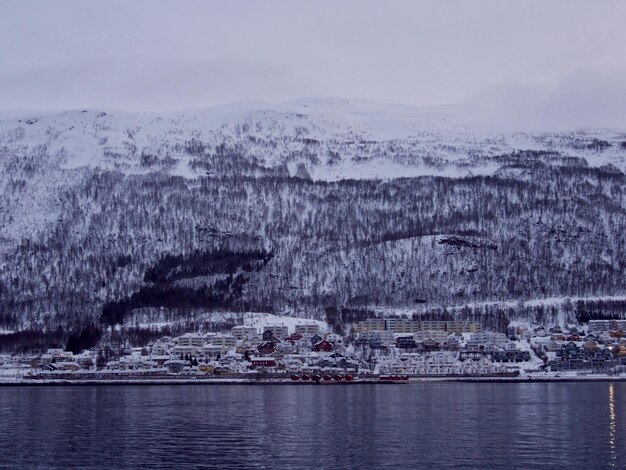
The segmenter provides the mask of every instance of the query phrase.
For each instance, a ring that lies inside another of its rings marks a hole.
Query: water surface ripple
[[[311,468],[334,469],[361,468],[474,468],[481,469],[626,468],[626,383],[567,383],[495,384],[443,383],[437,384],[323,386],[137,386],[11,387],[0,387],[0,468]]]

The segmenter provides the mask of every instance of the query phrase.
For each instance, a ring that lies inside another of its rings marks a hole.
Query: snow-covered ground
[[[295,333],[295,326],[299,324],[318,324],[321,332],[330,332],[330,327],[325,321],[301,318],[289,316],[282,316],[265,313],[246,313],[244,316],[244,325],[256,327],[259,333],[262,333],[265,326],[285,325],[288,327],[289,333]]]
[[[584,158],[592,166],[611,164],[626,172],[626,132],[622,130],[576,130],[558,133],[503,132],[487,129],[477,124],[471,109],[460,107],[419,107],[392,105],[337,98],[317,98],[278,103],[239,103],[208,108],[159,113],[137,113],[114,110],[25,111],[0,112],[0,193],[5,195],[0,248],[29,234],[43,232],[61,217],[65,189],[85,178],[89,169],[97,168],[131,174],[163,173],[193,179],[224,170],[220,165],[234,156],[250,164],[249,176],[269,171],[273,174],[310,177],[314,180],[375,179],[426,176],[462,177],[469,175],[488,175],[501,171],[493,157],[525,149],[560,152],[564,155]],[[606,140],[611,145],[600,151],[589,146],[596,139]]]
[[[207,312],[207,313],[195,315],[193,319],[199,324],[203,322],[210,322],[217,325],[229,321],[233,321],[237,324],[241,324],[255,327],[260,334],[265,326],[276,325],[287,325],[290,334],[295,332],[295,326],[299,324],[317,324],[320,328],[320,332],[330,332],[330,327],[326,321],[304,318],[300,316],[276,315],[259,312]],[[184,319],[169,322],[163,319],[156,321],[148,321],[144,318],[134,317],[127,322],[126,326],[138,326],[142,328],[154,328],[159,329],[166,326],[175,327],[177,324],[182,325],[188,320]]]
[[[487,157],[522,149],[565,151],[569,155],[583,157],[592,165],[613,164],[626,171],[626,153],[620,144],[626,139],[626,132],[617,130],[576,130],[560,134],[492,131],[476,124],[468,107],[419,107],[392,105],[337,98],[317,98],[275,104],[261,103],[238,103],[207,108],[160,113],[135,113],[113,110],[31,111],[1,112],[0,117],[0,143],[17,155],[44,146],[48,155],[57,155],[62,168],[73,169],[85,166],[113,169],[133,173],[148,173],[156,168],[140,164],[143,155],[175,160],[165,171],[185,177],[204,175],[203,169],[193,170],[188,164],[192,158],[184,150],[184,145],[193,139],[213,148],[223,142],[269,168],[286,163],[293,174],[298,163],[303,163],[313,178],[323,180],[385,178],[426,175],[457,176],[494,173],[498,166],[471,161],[477,156]],[[601,152],[588,149],[584,143],[594,138],[606,140],[613,145]],[[305,148],[305,141],[313,144],[317,159],[299,158]],[[331,164],[326,163],[326,152],[335,149],[342,159]],[[392,142],[388,147],[372,144]],[[423,165],[424,158],[436,163]],[[408,154],[398,161],[398,154]]]

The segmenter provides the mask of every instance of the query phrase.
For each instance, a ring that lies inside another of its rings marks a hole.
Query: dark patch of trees
[[[581,300],[574,303],[576,319],[579,323],[586,323],[590,320],[615,319],[626,318],[626,300],[617,300],[609,299],[607,300]]]
[[[181,279],[220,274],[234,274],[240,270],[248,273],[261,268],[271,259],[272,254],[262,250],[240,251],[234,251],[226,249],[217,249],[208,251],[196,250],[189,254],[167,255],[146,271],[144,282],[161,283],[170,282]]]
[[[100,316],[101,323],[108,325],[121,324],[132,309],[159,307],[174,309],[230,309],[242,295],[243,287],[248,278],[247,274],[257,271],[267,264],[272,257],[271,253],[261,250],[250,250],[236,251],[225,249],[216,249],[208,251],[195,250],[189,254],[165,255],[145,272],[144,281],[152,284],[142,286],[127,298],[106,303],[103,307]],[[174,282],[197,277],[218,275],[222,276],[198,287],[178,284]]]
[[[611,145],[608,141],[600,139],[594,138],[593,138],[589,144],[588,143],[587,148],[593,150],[598,151],[602,151],[610,147],[611,147]]]
[[[453,246],[460,247],[475,248],[473,249],[485,248],[495,250],[497,250],[497,245],[489,243],[480,242],[476,243],[459,237],[444,237],[439,240],[438,243]]]
[[[65,342],[66,334],[62,327],[60,326],[53,330],[27,329],[5,334],[0,334],[0,352],[5,353],[17,353],[19,354],[33,352],[42,353],[51,347],[60,347]]]
[[[165,285],[161,284],[144,286],[125,300],[107,303],[102,310],[100,321],[105,324],[110,325],[122,323],[130,311],[138,308],[161,307],[173,309],[182,309],[186,308],[195,309],[201,308],[208,309],[228,309],[233,306],[234,302],[241,297],[242,290],[247,278],[243,275],[229,275],[225,278],[217,280],[214,284],[196,288],[172,285]]]
[[[95,347],[98,343],[101,337],[101,331],[93,322],[92,324],[83,329],[79,332],[71,334],[67,341],[65,348],[66,351],[70,351],[75,354],[78,354],[85,350]]]

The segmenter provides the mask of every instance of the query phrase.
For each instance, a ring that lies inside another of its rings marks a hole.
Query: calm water
[[[370,386],[144,386],[88,387],[0,387],[0,466],[4,468],[314,468],[501,468],[626,468],[626,384],[476,384],[446,383],[442,384]]]

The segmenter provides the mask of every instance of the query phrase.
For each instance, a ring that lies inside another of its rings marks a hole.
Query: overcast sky
[[[504,1],[364,1],[182,1],[63,1],[0,0],[0,109],[28,108],[33,109],[99,107],[138,110],[160,110],[207,106],[237,101],[281,101],[299,97],[328,96],[362,98],[382,102],[428,105],[480,102],[504,119],[579,125],[626,126],[626,1]]]

